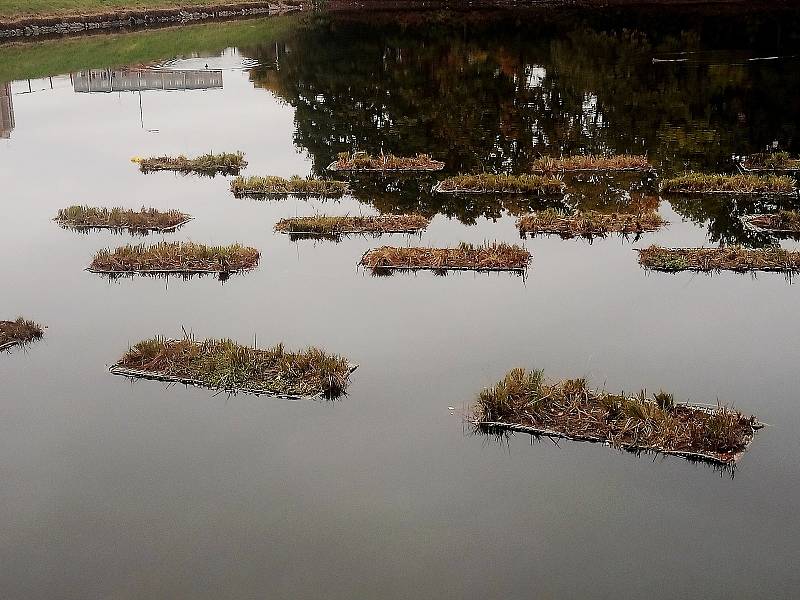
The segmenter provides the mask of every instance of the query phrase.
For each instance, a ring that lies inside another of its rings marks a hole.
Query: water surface
[[[252,174],[320,174],[341,150],[428,152],[447,162],[449,171],[524,171],[536,156],[576,152],[646,152],[663,176],[694,169],[733,171],[732,156],[774,147],[800,153],[800,40],[795,13],[660,11],[324,14],[0,47],[5,105],[0,138],[0,206],[3,212],[0,319],[24,315],[48,326],[44,341],[0,357],[0,595],[4,598],[639,598],[791,598],[797,588],[800,405],[798,401],[798,287],[780,275],[666,275],[641,271],[633,249],[645,245],[774,244],[775,240],[745,232],[737,217],[775,207],[771,200],[660,198],[651,183],[585,178],[567,200],[573,206],[610,210],[636,200],[657,206],[671,226],[637,240],[519,239],[514,216],[540,206],[536,201],[439,197],[428,192],[436,177],[353,180],[354,194],[339,201],[234,199],[227,180],[139,173],[130,156],[243,150]],[[465,432],[463,414],[477,392],[515,366],[538,367],[556,378],[582,376],[610,390],[669,389],[679,400],[729,403],[770,423],[731,475],[673,458],[637,456],[590,444],[538,442],[519,434],[503,444]],[[359,363],[348,397],[336,402],[292,402],[124,380],[105,371],[130,344],[153,335],[182,336],[182,328],[200,337],[227,336],[244,343],[321,346]],[[84,235],[60,229],[51,218],[68,204],[179,209],[196,217],[177,233],[145,238],[253,245],[263,251],[259,269],[221,283],[211,278],[107,280],[83,270],[97,249],[127,243],[135,238],[100,232]],[[535,255],[527,277],[479,274],[370,276],[355,266],[363,252],[380,243],[442,245],[486,240],[522,243]],[[422,237],[350,238],[338,243],[291,240],[271,229],[279,218],[320,212],[357,215],[411,210],[435,217]],[[159,73],[218,71],[197,89],[83,92],[77,83],[96,76],[125,81],[128,66]]]

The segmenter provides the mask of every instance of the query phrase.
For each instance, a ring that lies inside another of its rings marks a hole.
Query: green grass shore
[[[51,76],[93,68],[111,68],[143,63],[188,55],[200,48],[208,52],[216,52],[228,47],[249,47],[286,37],[297,21],[297,15],[287,15],[250,20],[199,24],[180,27],[180,35],[176,35],[175,28],[168,28],[121,33],[102,33],[86,36],[45,40],[29,40],[0,46],[0,82],[20,80]]]
[[[119,11],[134,11],[148,9],[171,9],[190,6],[202,6],[228,4],[246,3],[248,1],[224,0],[0,0],[0,20],[7,20],[57,16],[101,14]]]

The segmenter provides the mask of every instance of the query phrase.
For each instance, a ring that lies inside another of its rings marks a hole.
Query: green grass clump
[[[546,381],[542,371],[529,371],[519,368],[510,371],[494,387],[483,390],[479,395],[473,413],[473,423],[482,428],[508,428],[575,439],[604,442],[618,448],[673,453],[725,463],[734,462],[751,442],[755,430],[761,426],[754,417],[747,417],[736,411],[722,406],[711,409],[676,403],[672,395],[664,392],[648,395],[644,390],[633,396],[589,389],[584,378],[552,382]]]
[[[740,272],[753,271],[773,271],[791,274],[800,272],[800,251],[793,251],[777,248],[750,249],[737,247],[701,248],[664,248],[655,245],[639,250],[639,264],[648,269],[671,272],[682,271],[715,272],[726,270]]]
[[[775,152],[750,155],[743,158],[741,163],[745,170],[770,172],[768,171],[800,171],[800,158],[794,158],[787,152]]]
[[[377,156],[373,156],[363,152],[359,152],[352,154],[345,152],[338,155],[337,160],[327,167],[334,171],[437,171],[444,168],[444,162],[433,160],[428,154],[418,154],[413,157],[402,157],[391,154]]]
[[[666,221],[655,211],[650,211],[639,213],[612,213],[608,214],[595,211],[588,211],[580,212],[570,215],[565,215],[554,209],[548,209],[538,213],[522,216],[517,223],[521,233],[534,235],[547,234],[559,235],[563,238],[604,236],[611,233],[634,234],[657,230],[665,225]]]
[[[293,176],[288,179],[276,176],[253,176],[249,177],[237,177],[231,183],[231,190],[235,196],[240,197],[252,196],[256,197],[263,196],[304,195],[324,197],[340,197],[349,191],[346,182],[314,178],[302,178],[298,176]]]
[[[139,211],[121,208],[99,208],[84,206],[72,206],[65,209],[60,209],[54,220],[64,227],[78,230],[106,228],[114,230],[126,229],[134,233],[145,233],[149,231],[171,232],[190,219],[189,215],[173,210],[166,212],[162,212],[155,209],[142,207]]]
[[[393,247],[385,246],[368,251],[362,256],[361,265],[378,273],[394,270],[428,270],[445,271],[453,269],[487,271],[491,270],[524,271],[532,259],[530,253],[520,246],[498,243],[488,243],[477,246],[462,242],[458,247],[450,248]]]
[[[139,342],[129,349],[111,370],[122,369],[121,374],[127,369],[151,375],[155,378],[163,377],[230,391],[243,391],[294,396],[315,396],[338,397],[346,391],[353,368],[344,357],[328,354],[316,348],[295,352],[286,351],[281,343],[266,350],[239,345],[230,339],[197,341],[188,337],[181,340],[169,340],[157,337]]]
[[[368,233],[373,234],[398,233],[410,233],[417,232],[427,227],[430,221],[426,216],[411,215],[348,216],[332,216],[320,215],[282,219],[275,226],[275,230],[286,233],[298,233],[322,236],[338,236],[348,234]]]
[[[791,194],[797,191],[795,183],[791,177],[771,175],[762,176],[749,174],[726,175],[690,172],[681,176],[666,180],[661,185],[661,191],[667,193],[700,193],[757,194]]]
[[[537,172],[592,171],[648,171],[653,169],[646,156],[621,154],[608,156],[596,155],[576,155],[557,158],[543,157],[534,161],[531,170]]]
[[[447,193],[485,193],[518,194],[554,195],[563,193],[565,186],[561,180],[553,177],[538,175],[500,175],[484,173],[473,175],[457,175],[440,181],[435,187],[435,191]]]
[[[157,171],[172,171],[186,174],[193,173],[209,176],[220,174],[225,175],[236,175],[248,165],[242,152],[235,153],[207,154],[192,158],[188,158],[182,155],[175,157],[164,156],[147,158],[133,157],[132,162],[138,163],[143,174]]]
[[[14,321],[0,321],[0,350],[4,350],[16,345],[25,345],[42,338],[44,334],[43,329],[35,323],[24,319],[20,317]]]
[[[191,242],[163,242],[153,245],[127,245],[113,250],[103,249],[96,254],[89,268],[90,271],[108,273],[164,273],[168,272],[181,273],[231,273],[251,269],[257,266],[260,256],[256,249],[237,244],[226,246],[208,246]]]

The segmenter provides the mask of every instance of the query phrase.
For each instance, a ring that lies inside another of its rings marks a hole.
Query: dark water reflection
[[[321,174],[339,151],[430,152],[455,171],[524,171],[537,156],[574,152],[646,152],[661,176],[691,168],[733,171],[732,156],[774,146],[800,154],[800,30],[796,11],[744,13],[718,9],[626,10],[592,12],[315,14],[292,20],[240,22],[0,49],[1,72],[17,74],[0,89],[0,201],[5,226],[0,241],[0,319],[22,314],[49,326],[43,341],[0,358],[0,597],[5,598],[649,598],[791,598],[800,585],[794,558],[800,554],[800,477],[797,285],[776,274],[750,276],[645,273],[633,249],[652,243],[673,246],[778,243],[743,227],[740,216],[796,205],[793,200],[660,197],[651,177],[576,175],[565,199],[455,197],[429,193],[437,176],[353,177],[354,193],[339,200],[234,199],[229,179],[140,174],[131,156],[243,150],[250,174]],[[767,422],[731,479],[706,466],[565,441],[533,443],[527,436],[475,439],[462,419],[475,393],[515,366],[540,367],[554,377],[581,377],[610,390],[666,389],[682,400],[731,403]],[[184,329],[198,337],[230,336],[241,343],[319,345],[359,364],[347,397],[335,403],[215,396],[209,391],[113,378],[106,370],[132,342],[154,335],[181,336]],[[249,244],[261,251],[259,268],[221,284],[212,277],[107,279],[82,271],[98,249],[128,243],[112,231],[78,235],[51,222],[58,209],[74,204],[179,209],[195,219],[164,240]],[[525,279],[504,274],[434,273],[375,278],[356,265],[363,252],[380,244],[439,246],[490,240],[523,244],[535,257]],[[638,239],[561,240],[556,237],[520,239],[514,217],[539,208],[616,210],[633,205],[657,207],[671,226]],[[338,242],[299,240],[272,231],[278,219],[315,213],[364,214],[412,210],[435,217],[421,236],[347,237]],[[77,93],[69,71],[144,68],[153,64],[170,71],[220,71],[222,88]]]

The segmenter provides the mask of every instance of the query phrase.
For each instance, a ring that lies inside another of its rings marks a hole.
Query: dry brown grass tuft
[[[576,155],[558,158],[544,157],[535,160],[531,167],[532,172],[545,173],[573,171],[648,171],[653,169],[646,156],[640,155],[629,155],[623,154],[610,156],[592,155]]]
[[[227,175],[236,175],[247,166],[243,153],[238,153],[207,154],[194,158],[188,158],[182,155],[175,157],[164,156],[145,158],[137,158],[131,159],[139,164],[141,172],[146,173],[158,171],[171,171],[183,173],[195,173],[210,176],[218,174]]]
[[[481,430],[518,430],[536,434],[607,443],[615,447],[637,451],[654,451],[730,464],[740,457],[752,440],[755,430],[761,427],[757,420],[725,407],[708,408],[675,403],[672,395],[662,392],[649,396],[644,390],[634,396],[589,389],[584,379],[549,382],[544,379],[543,372],[512,369],[495,387],[481,391],[473,411],[472,421]]]
[[[281,344],[265,350],[240,345],[230,340],[213,340],[198,341],[186,336],[184,340],[169,340],[162,338],[147,339],[134,345],[111,369],[114,374],[181,382],[234,392],[238,391],[296,397],[326,396],[331,398],[339,396],[345,392],[353,366],[343,357],[328,354],[314,347],[298,352],[287,352]]]
[[[530,253],[519,246],[502,243],[489,243],[479,246],[463,243],[454,248],[402,248],[386,246],[371,250],[363,255],[360,264],[376,272],[396,270],[433,270],[437,271],[458,270],[501,271],[524,271],[532,259]]]
[[[352,154],[344,152],[338,155],[336,160],[327,168],[332,171],[437,171],[444,168],[444,162],[433,160],[428,154],[418,154],[413,157],[402,157],[391,154],[386,155],[374,156],[361,152]]]
[[[655,245],[639,250],[639,262],[644,268],[661,271],[674,272],[683,271],[716,272],[724,270],[741,272],[752,271],[773,271],[791,274],[800,272],[800,251],[791,251],[778,248],[750,249],[738,247],[706,248],[664,248]]]
[[[563,238],[605,236],[611,233],[634,234],[657,230],[668,223],[654,210],[637,214],[631,213],[613,213],[609,214],[592,211],[580,212],[570,215],[563,215],[553,208],[538,213],[522,216],[517,223],[521,233],[534,235],[549,234],[559,235]]]
[[[775,233],[800,233],[800,213],[793,211],[781,211],[777,213],[753,215],[745,217],[741,220],[750,228],[759,231],[765,231]]]
[[[374,234],[405,233],[415,233],[424,229],[430,224],[430,219],[421,215],[409,215],[350,216],[332,216],[320,215],[282,219],[275,226],[275,230],[285,233],[294,234],[306,234],[312,236],[322,236],[337,237],[342,235],[367,233]]]
[[[474,175],[458,175],[442,180],[434,187],[434,191],[442,193],[511,194],[556,195],[564,194],[565,185],[561,180],[553,177],[537,175],[499,175],[485,173]]]
[[[25,345],[42,338],[44,333],[41,327],[32,321],[28,321],[20,317],[14,321],[0,321],[0,351],[10,348],[17,345]]]
[[[173,231],[190,220],[190,216],[175,210],[164,212],[151,208],[142,207],[140,211],[118,208],[107,209],[84,206],[72,206],[65,209],[60,209],[54,220],[64,228],[80,230],[97,229],[128,230],[133,233],[146,233],[151,231],[162,232],[168,232]]]
[[[744,157],[740,163],[741,167],[746,171],[757,172],[793,172],[800,171],[800,159],[791,157],[788,152],[777,152],[773,153],[756,154]]]
[[[248,178],[238,177],[231,182],[231,190],[236,197],[287,196],[288,195],[330,197],[339,197],[349,192],[349,188],[346,182],[313,178],[302,178],[298,176],[293,176],[289,179],[276,176],[269,176],[263,177],[253,176]]]
[[[232,273],[251,269],[257,266],[260,256],[256,249],[239,245],[221,246],[212,247],[191,242],[162,242],[151,246],[139,245],[128,245],[112,250],[101,250],[95,256],[88,270],[93,272],[114,274],[139,273],[174,273],[178,274],[205,273]]]
[[[796,193],[797,189],[794,181],[791,177],[771,175],[762,176],[749,174],[745,175],[741,174],[733,175],[705,174],[691,172],[681,176],[666,180],[662,183],[660,188],[663,193],[732,194],[746,194],[787,195]]]

